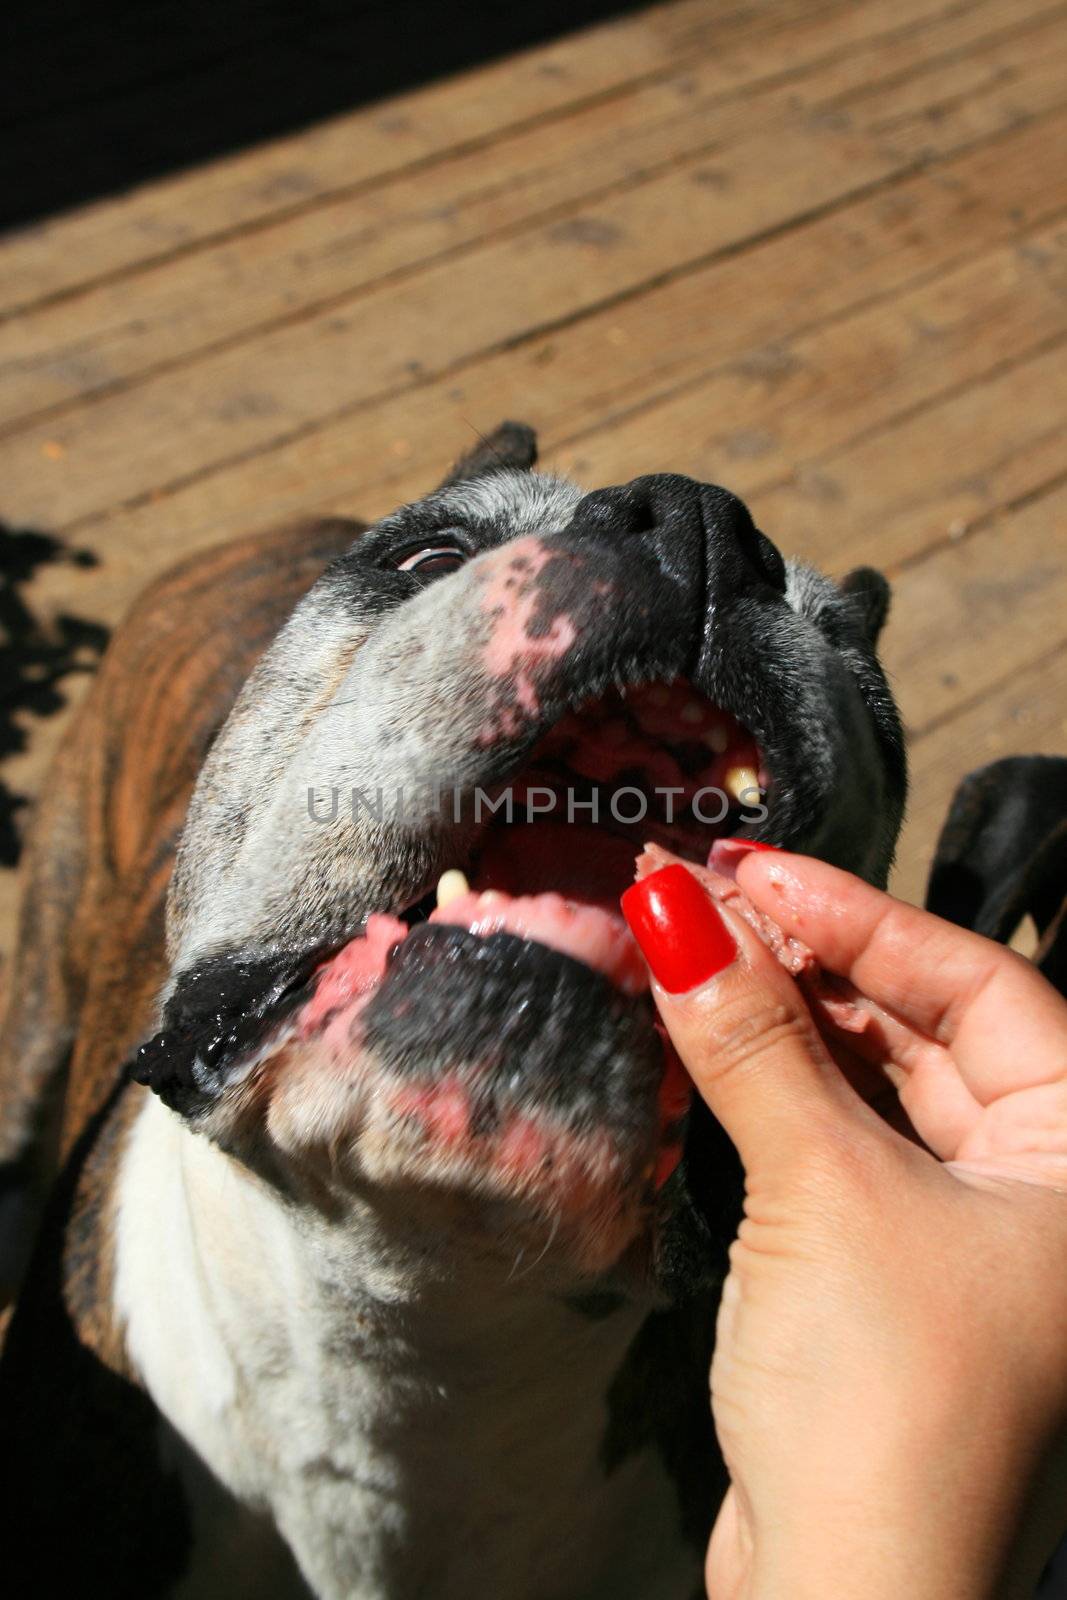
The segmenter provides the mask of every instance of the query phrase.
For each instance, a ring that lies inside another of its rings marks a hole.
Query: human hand
[[[746,1174],[745,1209],[721,1303],[711,1381],[713,1416],[732,1482],[708,1547],[707,1580],[711,1600],[859,1600],[1030,1596],[1067,1514],[1061,1451],[1067,1404],[1067,1003],[1021,958],[812,859],[770,852],[742,858],[736,882],[753,904],[812,950],[862,1016],[863,1032],[840,1033],[816,1000],[813,1005],[735,909],[718,912],[700,884],[702,869],[673,865],[646,878],[624,898],[624,908],[652,969],[656,1004],[694,1083],[739,1150]],[[869,1105],[889,1079],[903,1136]]]

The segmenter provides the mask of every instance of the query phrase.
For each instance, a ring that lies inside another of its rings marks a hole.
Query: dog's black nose
[[[675,474],[654,474],[636,478],[627,484],[598,490],[586,495],[577,507],[570,531],[613,541],[639,541],[661,570],[679,585],[687,599],[709,608],[725,597],[733,598],[754,585],[768,585],[782,594],[785,588],[785,564],[775,546],[754,524],[746,505],[728,490]]]

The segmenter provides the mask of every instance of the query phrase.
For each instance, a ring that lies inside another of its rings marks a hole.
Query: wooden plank
[[[838,97],[831,112],[863,126],[868,136],[882,141],[897,154],[936,155],[941,148],[936,128],[947,118],[951,118],[958,136],[982,136],[988,129],[990,108],[995,106],[1009,123],[1029,121],[1050,103],[1059,103],[1064,51],[1067,46],[1062,13],[1049,13],[1044,28],[1012,33],[973,50],[956,52],[942,61],[930,58],[918,71],[883,81],[874,80],[854,86]]]
[[[415,163],[436,161],[444,152],[494,138],[501,132],[674,69],[678,61],[711,49],[736,58],[742,71],[755,72],[754,57],[774,60],[776,30],[795,16],[832,14],[846,38],[852,31],[851,6],[814,0],[778,0],[772,9],[759,0],[736,0],[711,6],[704,0],[676,0],[639,13],[367,108],[106,201],[41,226],[24,229],[8,241],[0,258],[0,309],[9,310],[214,239],[389,177]],[[905,19],[945,8],[934,0],[906,0]]]
[[[965,387],[962,391],[814,464],[801,466],[786,485],[752,493],[749,500],[762,526],[792,552],[824,563],[829,555],[835,570],[862,562],[893,570],[932,546],[958,537],[1044,486],[1056,482],[1064,472],[1064,416],[1067,412],[1067,364],[1063,340],[1038,355]]]
[[[798,462],[815,463],[830,452],[898,418],[904,412],[1025,356],[1067,331],[1067,224],[1060,222],[980,255],[916,288],[805,333],[744,351],[741,358],[703,380],[688,380],[660,397],[620,400],[619,409],[554,450],[553,462],[582,481],[609,482],[623,471],[658,470],[667,441],[672,469],[706,480],[723,479],[744,495],[787,482]]]
[[[919,904],[938,836],[955,786],[968,771],[1002,756],[1031,753],[1067,754],[1067,488],[1062,487],[1019,510],[1004,515],[966,540],[939,549],[895,578],[892,612],[882,651],[906,725],[912,773],[912,794],[892,885],[894,892]]]
[[[1,457],[8,504],[16,517],[53,526],[98,516],[175,482],[173,439],[182,438],[181,479],[278,445],[346,411],[377,404],[388,395],[551,327],[571,322],[597,306],[633,294],[658,277],[671,274],[861,194],[908,168],[855,133],[798,115],[795,126],[757,130],[732,153],[725,182],[708,183],[700,164],[645,182],[565,223],[551,223],[467,255],[460,270],[448,262],[429,267],[415,279],[372,291],[352,307],[264,333],[254,347],[226,350],[103,399],[7,441]],[[987,98],[987,133],[999,128],[1011,110],[994,95]],[[950,114],[938,123],[936,138],[945,154],[957,147]],[[975,116],[967,114],[967,142],[973,134]],[[52,460],[57,470],[42,472],[41,459]]]
[[[395,399],[130,509],[91,530],[102,564],[92,569],[44,569],[30,596],[38,613],[66,606],[114,622],[138,585],[180,555],[302,510],[339,510],[374,516],[425,490],[443,463],[465,446],[474,424],[488,426],[507,413],[537,422],[551,460],[574,469],[583,482],[605,482],[671,466],[747,486],[740,453],[693,454],[694,429],[675,413],[655,440],[618,424],[619,450],[611,455],[614,424],[604,432],[605,453],[576,463],[573,449],[552,449],[598,420],[711,367],[749,362],[771,408],[779,347],[805,325],[842,317],[873,299],[886,298],[995,242],[1067,203],[1067,172],[1040,160],[1050,138],[1044,129],[1024,129],[1002,143],[958,159],[936,176],[924,175],[751,251],[598,314],[555,336],[502,352],[466,371]],[[64,471],[67,463],[41,455],[41,474]],[[1034,304],[1035,284],[1019,282],[1026,306]],[[707,404],[694,400],[691,416],[713,415]],[[805,454],[801,419],[797,455]],[[1020,307],[1013,326],[1024,328]],[[846,386],[849,408],[858,403]],[[877,337],[869,323],[863,337]]]
[[[949,722],[996,690],[1011,676],[1021,675],[1067,637],[1067,488],[1062,487],[1017,510],[1003,515],[968,539],[945,546],[895,577],[892,619],[886,633],[883,654],[912,744],[935,737]]]
[[[912,751],[912,798],[891,885],[895,893],[915,903],[921,903],[937,838],[954,790],[963,775],[988,762],[1015,754],[1067,754],[1067,649],[1054,647],[1047,657],[1034,663],[1028,670],[1005,681],[995,693],[991,693],[932,734],[916,741]]]
[[[892,887],[902,897],[921,904],[936,841],[955,787],[966,773],[990,761],[1014,754],[1067,754],[1067,488],[1063,487],[999,519],[964,541],[944,547],[897,576],[884,654],[908,728],[913,790]]]
[[[938,17],[903,32],[880,0],[854,7],[872,30],[895,22],[887,36],[835,50],[827,64],[827,26],[806,16],[774,37],[779,48],[761,68],[776,86],[762,94],[728,54],[688,60],[667,77],[416,171],[372,190],[351,194],[208,248],[105,283],[0,327],[0,425],[25,419],[80,396],[102,391],[218,344],[252,336],[269,322],[304,314],[328,302],[339,307],[376,282],[489,240],[665,168],[714,139],[714,164],[750,131],[755,117],[766,127],[784,113],[839,106],[845,88],[885,77],[895,85],[902,70],[925,72],[948,51],[950,63],[975,44],[984,63],[989,43],[1047,13],[1049,0],[986,0],[963,16]],[[788,85],[778,86],[784,52],[793,60]]]

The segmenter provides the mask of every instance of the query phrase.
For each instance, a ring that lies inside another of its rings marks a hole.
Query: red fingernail
[[[624,892],[620,901],[625,918],[656,979],[669,993],[678,994],[702,984],[729,965],[736,956],[736,945],[720,914],[695,877],[682,865],[669,865],[643,879]]]
[[[746,854],[757,851],[777,851],[782,848],[770,842],[745,839],[729,838],[716,840],[713,844],[707,859],[707,866],[722,876],[734,880],[738,865]]]

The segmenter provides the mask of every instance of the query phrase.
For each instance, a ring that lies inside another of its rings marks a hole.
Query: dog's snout
[[[768,585],[783,594],[786,586],[786,570],[783,558],[771,540],[756,527],[747,506],[729,491],[713,485],[701,485],[700,490],[707,542],[709,591],[714,592],[717,587],[748,588],[753,582]]]
[[[641,476],[627,484],[596,491],[584,497],[577,509],[571,531],[608,540],[632,553],[637,540],[662,570],[694,598],[703,597],[708,604],[757,585],[768,585],[782,594],[785,588],[785,565],[776,547],[755,526],[745,504],[727,490],[672,473]]]
[[[576,511],[575,524],[592,533],[599,531],[614,538],[654,534],[658,524],[656,498],[649,490],[655,478],[646,477],[633,480],[628,484],[594,491],[583,497]]]

